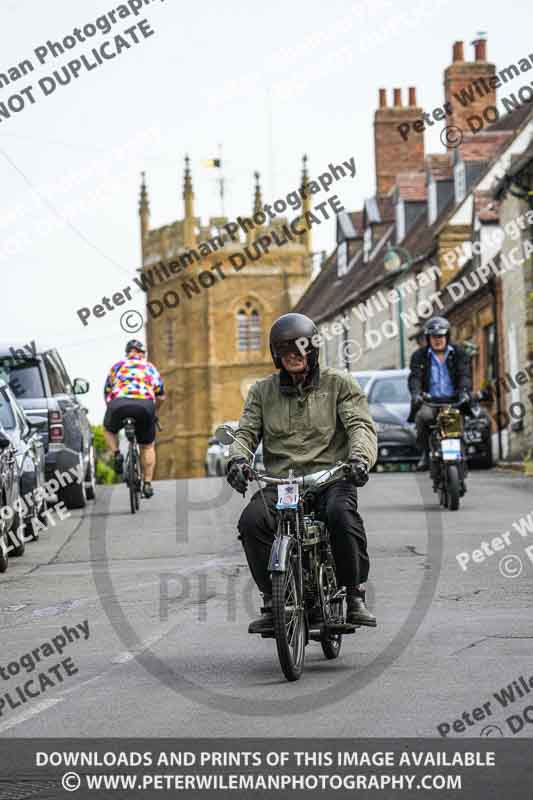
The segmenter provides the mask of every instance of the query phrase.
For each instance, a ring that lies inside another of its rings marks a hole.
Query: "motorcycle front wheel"
[[[459,469],[457,464],[447,464],[447,489],[446,493],[447,497],[447,507],[453,511],[458,510],[460,499],[461,486],[459,474]]]
[[[299,575],[300,568],[296,544],[291,543],[286,562],[287,567],[285,572],[272,572],[272,608],[274,624],[274,629],[278,655],[282,671],[288,681],[295,681],[300,678],[303,670],[306,640],[306,633],[303,597],[301,595]]]

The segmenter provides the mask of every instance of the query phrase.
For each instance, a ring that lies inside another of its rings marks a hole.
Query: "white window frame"
[[[369,260],[370,255],[372,248],[372,231],[371,226],[367,226],[364,231],[363,246],[363,259],[365,263]]]
[[[347,241],[345,240],[338,245],[337,250],[337,276],[340,277],[344,275],[348,272],[348,250]]]
[[[438,212],[437,183],[432,176],[428,183],[428,224],[431,225],[434,223],[437,218]]]
[[[397,203],[395,208],[396,224],[396,243],[401,242],[405,236],[405,210],[404,201],[400,199]]]
[[[458,203],[462,201],[466,196],[466,168],[464,160],[459,160],[454,167],[454,186],[455,202]]]

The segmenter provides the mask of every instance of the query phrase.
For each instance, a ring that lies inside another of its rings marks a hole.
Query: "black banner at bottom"
[[[435,739],[117,739],[0,739],[0,800],[86,798],[141,799],[148,800],[171,795],[187,798],[298,798],[320,793],[324,798],[416,798],[490,800],[505,797],[515,800],[530,800],[533,796],[533,757],[531,740],[494,738],[447,741]]]

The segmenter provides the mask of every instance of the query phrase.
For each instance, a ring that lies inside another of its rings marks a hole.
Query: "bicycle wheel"
[[[299,573],[300,568],[296,544],[292,542],[289,546],[286,571],[272,573],[272,606],[275,636],[279,660],[283,672],[288,681],[295,681],[300,678],[303,670],[306,639],[306,634],[303,599],[300,588]]]
[[[323,652],[326,658],[330,660],[336,659],[339,655],[342,643],[342,634],[338,633],[333,633],[328,631],[328,623],[332,624],[336,622],[340,622],[342,618],[343,603],[342,598],[335,598],[337,591],[337,586],[335,573],[332,565],[321,563],[319,571],[319,587],[324,620],[320,641]]]
[[[136,445],[135,447],[135,498],[136,510],[139,510],[141,490],[141,469],[139,453]]]
[[[128,461],[127,480],[129,489],[130,505],[130,509],[133,514],[138,510],[138,502],[136,484],[137,486],[136,460],[136,456],[134,443],[130,442],[129,448]]]

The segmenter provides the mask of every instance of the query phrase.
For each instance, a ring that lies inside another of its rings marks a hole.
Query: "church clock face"
[[[255,377],[248,377],[242,380],[240,386],[241,394],[243,399],[245,400],[248,394],[249,388],[263,376],[257,376]]]

